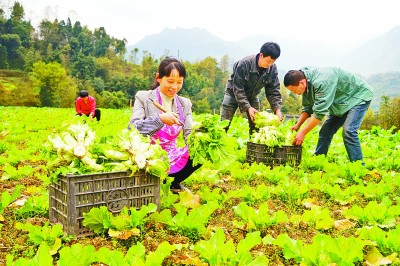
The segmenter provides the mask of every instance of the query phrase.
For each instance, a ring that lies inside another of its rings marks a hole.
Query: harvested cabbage
[[[95,133],[91,130],[87,124],[78,123],[69,126],[66,132],[62,132],[61,135],[49,135],[48,138],[49,141],[52,145],[52,151],[55,151],[57,155],[57,158],[49,162],[48,166],[50,170],[52,170],[57,167],[64,166],[77,167],[76,163],[76,159],[77,159],[90,169],[94,171],[101,171],[104,167],[101,165],[96,163],[96,159],[94,159],[92,153],[91,155],[90,149],[94,142],[95,138]]]

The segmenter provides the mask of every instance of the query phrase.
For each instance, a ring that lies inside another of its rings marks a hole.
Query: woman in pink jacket
[[[153,142],[159,142],[163,149],[167,151],[170,162],[169,176],[174,178],[171,184],[171,192],[178,193],[187,190],[181,183],[202,165],[194,166],[188,152],[187,138],[191,131],[191,126],[193,121],[191,108],[192,104],[189,99],[178,95],[178,92],[182,89],[183,81],[186,76],[186,70],[183,64],[178,60],[167,56],[160,64],[156,76],[156,81],[151,90],[145,91],[138,91],[135,96],[135,100],[128,128],[134,127],[139,130],[141,134],[150,136]],[[182,131],[186,146],[182,147],[177,146],[177,139]],[[166,112],[160,111],[152,102],[160,104]]]
[[[75,104],[77,115],[82,116],[82,114],[86,115],[87,116],[91,115],[91,119],[96,118],[99,122],[101,113],[99,109],[96,109],[96,103],[95,99],[91,96],[90,96],[86,90],[81,90],[80,95],[77,99]]]

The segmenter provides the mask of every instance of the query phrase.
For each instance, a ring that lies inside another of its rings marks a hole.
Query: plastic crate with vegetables
[[[292,166],[297,166],[301,163],[302,150],[302,146],[295,146],[291,145],[296,133],[296,132],[290,129],[294,124],[292,120],[286,121],[281,123],[276,115],[265,112],[256,112],[254,121],[257,131],[251,135],[248,144],[247,142],[246,159],[247,163],[263,163],[272,167],[275,166],[288,164]]]
[[[149,138],[141,135],[136,129],[123,131],[109,143],[102,143],[96,142],[95,134],[87,124],[72,124],[63,132],[48,137],[50,147],[48,168],[52,182],[49,186],[49,219],[52,224],[57,223],[62,224],[64,232],[78,236],[90,235],[94,233],[82,225],[83,215],[88,212],[94,207],[106,206],[110,212],[117,214],[125,207],[139,207],[153,203],[160,207],[160,181],[166,177],[169,169],[169,162],[166,152],[157,144],[152,144]]]

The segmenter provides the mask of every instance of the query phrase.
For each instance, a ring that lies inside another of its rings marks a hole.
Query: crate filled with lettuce
[[[247,142],[246,157],[246,162],[251,163],[262,163],[272,167],[279,165],[286,165],[297,166],[300,164],[302,155],[302,146],[293,146],[292,142],[295,136],[296,132],[290,129],[294,124],[294,120],[290,120],[282,122],[281,123],[276,115],[266,112],[257,112],[254,121],[257,130],[251,135],[248,144]]]
[[[143,136],[136,130],[123,130],[113,142],[101,143],[96,139],[95,132],[86,124],[72,124],[64,133],[48,136],[50,147],[48,167],[52,181],[49,187],[49,219],[51,223],[59,223],[63,225],[64,232],[78,236],[91,235],[93,232],[85,228],[82,223],[84,218],[83,214],[88,212],[95,207],[105,206],[114,214],[118,214],[125,206],[129,208],[134,207],[138,209],[142,206],[154,203],[159,209],[160,203],[160,180],[164,179],[169,169],[169,162],[166,152],[157,144],[152,144],[149,138]]]

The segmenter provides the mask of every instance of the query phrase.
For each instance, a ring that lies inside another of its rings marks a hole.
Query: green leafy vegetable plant
[[[309,210],[305,210],[302,216],[303,221],[310,224],[311,226],[316,228],[317,229],[329,229],[333,227],[334,225],[334,220],[330,215],[330,210],[327,208],[322,208],[319,206],[314,206]]]
[[[246,202],[242,202],[238,205],[233,207],[235,214],[243,220],[238,222],[234,221],[234,224],[239,227],[249,231],[259,230],[260,229],[264,229],[271,225],[275,225],[282,222],[286,222],[288,219],[287,215],[281,210],[271,214],[268,207],[268,203],[264,203],[259,206],[257,210],[252,207],[248,206]]]
[[[88,213],[84,213],[83,225],[88,228],[92,230],[97,234],[105,234],[107,231],[110,236],[122,239],[126,239],[134,235],[139,235],[144,225],[147,220],[146,216],[150,213],[157,211],[157,207],[154,203],[150,203],[147,205],[143,205],[138,211],[135,207],[129,208],[124,207],[119,214],[114,216],[111,212],[108,211],[107,207],[103,206],[96,208],[92,208]]]
[[[15,214],[19,217],[23,218],[27,218],[32,217],[37,215],[40,216],[46,216],[48,215],[49,205],[48,194],[49,193],[45,192],[40,195],[36,196],[34,195],[28,198],[22,206],[21,208],[15,210]]]
[[[177,231],[195,241],[196,241],[202,236],[206,233],[206,226],[211,218],[212,213],[219,208],[219,204],[215,201],[211,201],[190,210],[184,206],[179,202],[173,205],[178,213],[173,217],[170,209],[166,209],[158,213],[154,213],[149,217],[157,222],[159,222],[168,225],[168,228],[173,231]]]
[[[10,254],[7,255],[6,260],[6,266],[27,266],[25,265],[34,266],[53,266],[53,260],[51,248],[44,242],[39,246],[37,253],[32,259],[22,258],[18,258],[17,260],[13,261],[14,260],[14,256]],[[58,264],[61,265],[63,264]]]
[[[392,227],[396,226],[396,219],[400,214],[400,205],[392,205],[392,201],[386,196],[379,205],[376,201],[369,202],[365,208],[363,208],[357,205],[353,205],[350,209],[344,210],[344,216],[349,219],[353,219],[358,221],[362,225],[376,225],[383,228],[388,227]]]
[[[256,204],[259,202],[264,202],[269,199],[271,195],[270,196],[271,188],[263,184],[262,184],[260,185],[259,185],[255,188],[245,185],[239,190],[232,190],[228,192],[228,197],[231,198],[238,198],[246,202],[251,205]]]
[[[203,164],[208,161],[214,164],[216,168],[222,169],[231,165],[236,160],[235,151],[236,146],[237,146],[235,138],[228,136],[224,129],[229,125],[229,120],[220,121],[218,115],[205,115],[198,118],[200,120],[193,122],[192,131],[187,140],[189,148],[189,153],[194,165]]]
[[[63,242],[67,242],[73,239],[73,236],[68,237],[64,235],[62,225],[58,224],[51,226],[48,222],[43,226],[32,225],[32,224],[28,222],[24,224],[19,222],[17,222],[15,226],[17,229],[27,231],[29,232],[28,235],[30,241],[37,245],[40,245],[45,242],[47,246],[50,247],[51,255],[57,254],[59,248],[61,248]]]
[[[7,207],[13,202],[21,195],[21,190],[25,187],[22,185],[17,185],[11,195],[7,192],[6,191],[2,192],[0,202],[0,222],[4,221],[4,218],[2,214],[3,214],[6,207]],[[0,230],[2,225],[3,224],[0,224]]]
[[[1,180],[5,181],[6,180],[18,180],[22,178],[22,177],[29,176],[33,174],[35,170],[32,166],[26,165],[17,168],[9,164],[6,164],[3,168],[3,173],[1,177]]]
[[[347,238],[340,236],[337,238],[333,238],[327,235],[319,234],[313,237],[312,243],[308,245],[303,244],[302,240],[293,240],[286,234],[281,234],[276,239],[271,241],[271,237],[266,237],[263,239],[263,243],[268,244],[272,243],[281,247],[282,248],[285,259],[294,259],[301,265],[353,265],[357,262],[361,262],[363,259],[363,250],[364,246],[372,244],[368,241],[366,241],[352,237]]]
[[[380,251],[385,255],[389,255],[395,253],[395,252],[400,253],[400,224],[398,224],[395,229],[390,229],[392,230],[385,231],[377,226],[366,226],[359,229],[357,233],[360,239],[370,240],[374,242],[377,246]]]
[[[292,180],[288,181],[290,182],[281,183],[277,186],[272,189],[271,194],[277,195],[280,200],[290,205],[296,205],[300,204],[303,199],[307,196],[309,191],[309,187],[308,184],[304,184],[304,183],[299,184]]]
[[[199,253],[201,258],[211,266],[218,265],[268,265],[268,260],[264,255],[258,256],[254,260],[250,250],[255,246],[261,243],[260,231],[247,234],[245,239],[243,239],[235,246],[232,239],[226,241],[225,233],[221,228],[217,228],[210,238],[209,240],[201,240],[194,245],[193,250]]]

